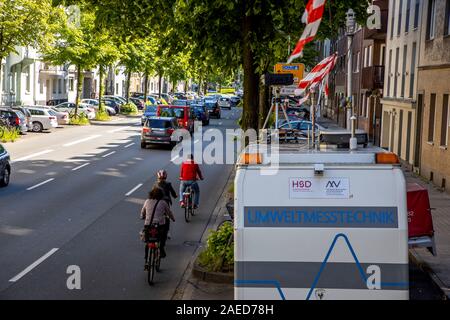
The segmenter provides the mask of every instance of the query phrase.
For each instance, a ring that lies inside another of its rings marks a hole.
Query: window
[[[119,85],[120,84],[116,83],[116,95],[120,94],[119,93]]]
[[[364,50],[363,62],[363,66],[364,68],[367,67],[368,63],[368,47],[365,47]]]
[[[39,79],[40,94],[43,94],[44,92],[44,83],[42,79]]]
[[[390,32],[390,36],[392,40],[394,32],[395,15],[395,4],[393,0],[392,3],[392,7],[389,11],[391,15]]]
[[[431,40],[434,39],[435,34],[436,16],[436,1],[434,0],[430,0],[429,3],[427,21],[427,40]]]
[[[31,83],[30,66],[29,66],[25,69],[26,85],[26,92],[30,92]]]
[[[359,72],[360,56],[360,51],[358,51],[356,55],[356,60],[353,61],[355,61],[354,70],[355,73]]]
[[[393,96],[396,97],[397,97],[397,86],[398,82],[399,64],[399,48],[396,49],[395,66],[394,83],[394,91]]]
[[[444,93],[443,100],[442,123],[441,126],[441,134],[440,145],[443,146],[447,146],[448,144],[449,124],[450,126],[449,115],[449,95]]]
[[[435,110],[436,94],[431,94],[430,101],[430,111],[429,118],[428,137],[428,142],[433,142],[434,138],[434,134],[435,114]]]
[[[65,94],[67,91],[67,79],[64,79],[63,82],[63,93]]]
[[[53,79],[52,83],[53,91],[52,89],[53,94],[56,94],[57,92],[57,79]]]
[[[446,1],[445,16],[445,26],[444,35],[450,35],[450,0],[448,0]]]
[[[1,65],[2,75],[2,91],[6,91],[6,80],[7,82],[6,75],[6,65]],[[1,60],[0,62],[1,64]]]
[[[403,65],[402,74],[401,93],[401,97],[404,97],[405,89],[406,75],[406,71],[407,53],[407,45],[405,45],[403,51]]]
[[[411,8],[411,0],[405,0],[407,1],[406,6],[405,23],[405,33],[409,32],[410,16]]]
[[[74,78],[69,78],[69,91],[74,91]]]
[[[389,63],[388,67],[387,84],[387,93],[389,97],[390,95],[390,90],[391,80],[392,62],[392,50],[389,50]]]
[[[405,160],[408,161],[409,161],[410,157],[410,151],[411,137],[412,119],[412,113],[410,110],[408,113],[407,119],[407,123],[406,142],[406,151]]]
[[[385,59],[386,49],[386,45],[382,44],[384,45],[381,45],[380,52],[380,61],[379,61],[381,66],[384,66],[385,64]]]
[[[62,79],[58,79],[58,93],[61,94],[62,94]]]
[[[414,21],[414,29],[417,29],[418,27],[419,22],[420,6],[420,0],[415,0],[415,4]]]
[[[402,18],[403,4],[403,0],[400,0],[399,3],[398,17],[397,32],[397,36],[400,36],[402,23]]]
[[[416,44],[414,41],[412,49],[411,61],[410,78],[409,97],[412,98],[414,93],[415,76],[415,72],[416,64],[415,66],[416,60]]]
[[[373,48],[372,44],[371,46],[367,47],[369,48],[368,51],[369,51],[368,64],[369,67],[372,66],[373,49]]]
[[[400,110],[399,113],[399,130],[398,147],[398,153],[397,153],[400,158],[402,153],[403,134],[403,110]]]

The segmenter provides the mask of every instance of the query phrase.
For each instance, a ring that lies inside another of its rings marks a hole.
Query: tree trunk
[[[254,31],[254,16],[245,16],[243,19],[243,30],[244,38],[242,39],[243,43],[243,58],[244,80],[244,103],[242,117],[241,127],[244,131],[250,128],[257,129],[258,127],[258,117],[259,83],[259,77],[256,70],[254,55],[251,46],[250,40],[248,36]]]
[[[129,96],[130,96],[129,92],[130,94],[130,89],[131,75],[131,71],[128,71],[127,73],[126,90],[126,97],[127,103],[130,103]]]
[[[172,80],[172,93],[173,93],[177,92],[175,91],[176,87],[176,81],[174,80]]]
[[[81,100],[83,85],[84,76],[80,65],[78,65],[77,68],[77,90],[76,94],[75,111],[75,116],[79,115],[78,114],[78,106]]]
[[[99,67],[99,96],[98,100],[99,106],[99,113],[103,113],[105,111],[104,109],[104,105],[102,99],[102,97],[104,93],[104,85],[103,81],[104,77],[104,68],[101,64]]]
[[[162,82],[162,74],[158,74],[158,94],[159,98],[161,98]]]
[[[144,77],[144,104],[145,106],[147,102],[148,90],[148,74],[146,73]]]
[[[201,89],[202,79],[200,78],[198,83],[197,94],[200,95],[201,91]]]
[[[262,129],[265,120],[267,116],[270,109],[270,93],[269,86],[263,85],[262,81],[260,82],[259,95],[259,108],[258,129]]]

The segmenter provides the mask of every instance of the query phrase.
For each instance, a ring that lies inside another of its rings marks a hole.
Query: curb
[[[196,263],[194,263],[192,274],[194,277],[202,281],[218,283],[225,284],[231,284],[231,286],[234,282],[234,273],[232,272],[225,273],[217,272],[210,272]]]
[[[208,230],[217,228],[219,218],[221,211],[225,210],[226,212],[225,206],[227,199],[226,194],[231,181],[233,181],[235,172],[235,168],[233,168],[228,176],[227,181],[221,194],[218,199],[216,207],[213,212],[211,216],[211,220],[206,227],[203,233],[200,241],[200,245],[195,250],[188,265],[184,271],[183,276],[180,282],[176,288],[172,296],[171,300],[192,300],[194,289],[196,283],[193,284],[190,280],[192,278],[196,264],[196,260],[206,239],[208,235]],[[202,277],[198,278],[192,279],[195,281],[199,281],[203,278]],[[234,273],[233,275],[233,283],[234,281]]]
[[[450,288],[447,287],[440,279],[428,264],[421,258],[419,254],[412,249],[410,249],[409,252],[409,257],[414,264],[420,269],[429,275],[434,284],[439,288],[442,294],[444,300],[450,300]]]

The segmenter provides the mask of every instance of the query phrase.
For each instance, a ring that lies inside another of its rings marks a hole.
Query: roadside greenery
[[[210,272],[232,272],[234,267],[233,227],[231,223],[225,223],[216,231],[211,231],[208,237],[206,249],[199,254],[198,260],[199,266],[206,268]]]
[[[136,115],[138,114],[138,110],[136,106],[137,105],[135,105],[131,103],[128,103],[121,106],[120,107],[120,113],[126,115]]]
[[[111,120],[110,116],[109,115],[106,111],[102,110],[98,110],[96,113],[95,121],[107,121]]]
[[[89,119],[88,118],[84,113],[79,113],[81,114],[73,114],[69,116],[69,124],[72,125],[81,125],[79,126],[89,125],[90,123]]]
[[[4,143],[9,142],[14,142],[20,137],[20,133],[18,129],[16,128],[10,127],[0,127],[0,141]]]

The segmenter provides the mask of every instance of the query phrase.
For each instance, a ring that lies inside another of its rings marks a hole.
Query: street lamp
[[[347,107],[347,129],[351,128],[352,123],[351,119],[353,111],[352,90],[352,76],[353,56],[352,51],[353,35],[354,37],[356,23],[354,11],[350,8],[346,14],[346,30],[348,51],[347,78],[347,100],[348,98]]]

